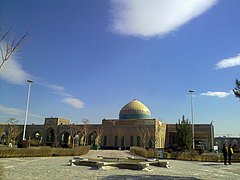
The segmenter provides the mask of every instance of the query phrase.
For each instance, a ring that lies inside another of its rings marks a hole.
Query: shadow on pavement
[[[202,164],[202,166],[224,166],[224,164],[222,163],[217,163],[219,164],[213,163],[209,163],[211,164]]]
[[[181,180],[200,180],[200,179],[193,177],[186,177],[174,176],[170,176],[148,175],[112,175],[110,176],[101,178],[101,179],[106,180],[176,180],[174,179]]]

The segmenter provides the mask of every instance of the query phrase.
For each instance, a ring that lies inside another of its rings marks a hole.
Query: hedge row
[[[219,153],[206,153],[199,155],[197,152],[193,151],[191,152],[185,152],[177,153],[176,158],[176,159],[181,160],[191,160],[195,161],[210,162],[223,162],[224,160],[223,155]],[[232,162],[240,162],[240,155],[239,153],[235,153],[232,158]]]
[[[223,155],[219,153],[204,153],[200,155],[198,151],[192,151],[188,152],[164,152],[163,157],[166,159],[171,159],[184,160],[193,161],[212,162],[223,162]],[[147,158],[152,158],[156,157],[156,150],[152,149],[147,150],[147,149],[140,147],[131,147],[130,150],[130,152]],[[235,153],[232,158],[232,162],[240,162],[240,153]]]
[[[156,150],[152,149],[147,150],[147,149],[141,147],[137,147],[133,146],[134,147],[130,147],[130,152],[134,154],[142,156],[148,158],[154,158],[156,155]]]
[[[4,158],[21,157],[40,157],[59,156],[79,156],[85,154],[89,151],[90,147],[91,146],[79,146],[81,147],[71,149],[63,148],[51,148],[47,147],[31,148],[0,148],[0,158]]]

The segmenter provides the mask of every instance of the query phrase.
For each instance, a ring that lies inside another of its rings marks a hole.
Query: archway
[[[39,131],[35,131],[32,135],[30,141],[31,146],[38,146],[42,144],[42,133]]]
[[[153,148],[152,138],[150,138],[148,145],[149,148]]]
[[[70,141],[70,134],[67,132],[63,132],[61,135],[61,142],[60,140],[61,144],[61,147],[68,147],[68,144],[72,143]]]
[[[55,134],[54,129],[51,128],[47,130],[46,142],[47,146],[53,146],[55,141]]]
[[[6,137],[7,139],[5,132],[4,132],[1,134],[0,141],[1,144],[5,144],[6,146]]]
[[[90,145],[95,145],[96,133],[95,131],[93,132],[90,134],[89,133],[88,140],[87,144]]]

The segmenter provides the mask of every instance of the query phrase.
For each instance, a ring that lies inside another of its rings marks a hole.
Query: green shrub
[[[0,148],[0,158],[23,157],[39,157],[58,156],[79,156],[85,154],[89,151],[90,147],[88,146],[79,146],[81,147],[71,149],[61,148],[40,147],[38,148]]]
[[[201,157],[201,161],[208,162],[223,162],[224,160],[223,155],[220,153],[204,153],[206,154],[202,154]],[[240,153],[235,153],[232,158],[232,162],[240,162]]]

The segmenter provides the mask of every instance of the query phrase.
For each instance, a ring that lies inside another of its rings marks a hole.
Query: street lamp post
[[[26,126],[28,115],[28,110],[30,97],[31,84],[34,82],[31,80],[27,80],[28,84],[28,90],[27,103],[25,115],[24,129],[23,132],[23,140],[25,140]]]
[[[193,140],[192,141],[193,149],[195,149],[195,145],[194,136],[194,122],[193,109],[192,96],[192,95],[194,91],[193,90],[189,90],[190,95],[191,99],[191,112],[192,124],[192,128]]]

